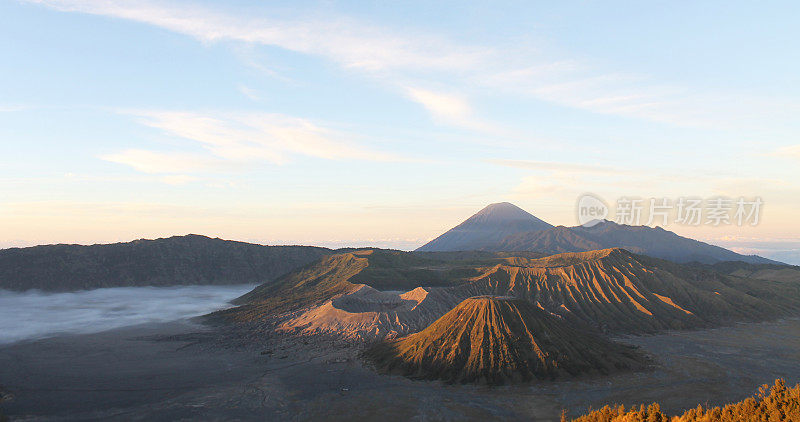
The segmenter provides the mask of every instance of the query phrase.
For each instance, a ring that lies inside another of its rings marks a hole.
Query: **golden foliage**
[[[778,379],[771,388],[766,384],[761,387],[756,395],[739,402],[730,404],[720,407],[714,407],[706,409],[701,406],[687,411],[682,415],[671,417],[663,412],[658,404],[654,403],[646,407],[644,405],[627,409],[623,406],[607,406],[572,420],[576,422],[757,422],[800,421],[800,384],[790,388],[786,387],[784,380]]]

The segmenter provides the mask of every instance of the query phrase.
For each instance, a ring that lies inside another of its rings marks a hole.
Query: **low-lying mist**
[[[23,340],[44,338],[64,333],[93,333],[115,328],[151,322],[163,322],[201,315],[231,306],[229,301],[251,290],[255,285],[212,286],[136,287],[107,288],[66,293],[47,293],[38,291],[16,292],[0,290],[0,345]]]

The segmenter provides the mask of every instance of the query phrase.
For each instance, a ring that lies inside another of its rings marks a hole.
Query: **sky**
[[[800,48],[800,4],[792,1],[685,1],[443,2],[231,1],[0,0],[0,247],[55,243],[100,243],[194,233],[268,244],[310,244],[328,246],[373,246],[414,249],[492,202],[510,201],[553,225],[575,225],[577,199],[588,191],[612,205],[623,197],[652,198],[759,198],[764,202],[757,225],[666,224],[666,229],[718,245],[800,264]]]

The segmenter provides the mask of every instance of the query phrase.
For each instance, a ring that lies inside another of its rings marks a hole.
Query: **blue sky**
[[[46,0],[42,1],[0,1],[0,218],[0,246],[61,242],[93,243],[193,233],[260,242],[416,247],[491,202],[511,201],[553,224],[575,225],[575,198],[587,191],[604,197],[761,196],[766,204],[758,227],[666,227],[681,234],[749,252],[758,252],[800,262],[800,225],[795,216],[800,205],[800,56],[797,2],[398,2],[255,2]]]

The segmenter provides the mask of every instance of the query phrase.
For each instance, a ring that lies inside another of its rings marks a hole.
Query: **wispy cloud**
[[[179,185],[184,185],[198,180],[198,178],[192,176],[186,175],[182,175],[169,175],[162,177],[161,181],[166,184],[178,186]]]
[[[253,89],[245,85],[238,85],[237,90],[243,95],[251,100],[255,101],[259,101],[261,99],[257,92]]]
[[[17,105],[0,105],[0,113],[5,112],[14,112],[21,111],[31,108],[27,106]]]
[[[739,95],[719,95],[691,87],[673,86],[656,82],[646,75],[636,75],[569,58],[569,52],[561,56],[544,54],[537,50],[505,46],[491,46],[455,42],[446,37],[417,30],[394,30],[330,12],[324,16],[274,17],[232,12],[197,4],[155,2],[144,0],[28,0],[61,10],[115,17],[153,25],[193,37],[204,42],[233,41],[253,45],[266,45],[325,58],[347,68],[383,78],[396,86],[399,80],[405,86],[425,86],[426,82],[447,80],[450,95],[422,90],[406,90],[402,93],[418,102],[446,123],[464,126],[466,109],[453,99],[463,97],[452,92],[465,92],[475,88],[492,90],[498,94],[523,96],[596,113],[622,116],[683,126],[725,127],[745,126],[750,122],[765,119],[789,119],[800,110],[799,104],[771,99],[765,100]],[[483,124],[473,124],[473,129],[484,130]]]
[[[628,174],[633,172],[629,170],[611,167],[585,164],[561,162],[550,162],[526,160],[502,159],[488,159],[487,162],[502,166],[538,170],[557,171],[570,172],[593,173],[610,174]]]
[[[796,145],[781,147],[774,151],[772,155],[780,157],[786,157],[796,159],[800,159],[800,144]]]
[[[465,99],[455,95],[444,94],[418,88],[408,88],[407,92],[410,98],[424,106],[430,112],[435,116],[444,120],[457,121],[461,121],[469,118],[472,114],[472,109]]]
[[[99,158],[107,161],[126,165],[145,173],[180,173],[195,172],[209,169],[219,167],[223,165],[222,161],[209,157],[198,154],[180,152],[156,151],[137,149],[128,149],[122,151],[99,156]]]
[[[269,45],[308,54],[325,56],[345,66],[369,70],[379,70],[391,68],[408,68],[451,69],[455,67],[475,65],[484,53],[481,49],[461,46],[447,42],[438,37],[410,36],[401,32],[394,32],[345,17],[327,17],[323,19],[306,18],[300,19],[274,19],[250,16],[237,16],[202,6],[148,1],[112,0],[101,1],[87,0],[30,0],[60,10],[110,16],[146,23],[191,36],[207,42],[228,40]]]
[[[160,151],[133,149],[102,155],[102,159],[130,166],[139,171],[150,173],[191,173],[201,171],[231,169],[241,165],[263,162],[280,165],[290,162],[293,156],[300,155],[332,160],[392,161],[401,159],[394,155],[374,150],[349,142],[346,135],[317,125],[307,120],[278,114],[258,113],[203,113],[168,111],[137,111],[128,113],[139,118],[142,124],[159,129],[168,135],[196,142],[204,149],[205,153],[177,151]]]
[[[462,96],[457,94],[437,92],[425,89],[410,87],[406,89],[407,97],[423,106],[433,117],[438,122],[468,129],[484,132],[499,132],[500,130],[489,123],[484,121],[476,116],[468,100]]]
[[[646,75],[628,73],[605,69],[585,62],[555,60],[551,63],[538,64],[522,68],[502,69],[486,78],[486,85],[507,95],[531,97],[567,107],[589,111],[594,113],[621,116],[681,126],[713,127],[727,126],[738,117],[752,117],[752,110],[740,101],[733,101],[729,98],[707,93],[694,92],[686,87],[658,83]]]

